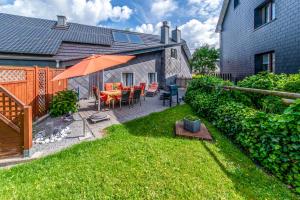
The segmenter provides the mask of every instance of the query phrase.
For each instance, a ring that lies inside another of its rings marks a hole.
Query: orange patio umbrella
[[[67,69],[52,79],[52,81],[54,81],[71,78],[88,75],[96,72],[104,70],[111,67],[126,63],[134,58],[135,58],[135,56],[115,55],[93,55],[89,57],[82,60],[82,61],[75,65]]]

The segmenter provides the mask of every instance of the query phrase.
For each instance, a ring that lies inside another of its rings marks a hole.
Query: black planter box
[[[201,126],[201,122],[200,120],[192,121],[184,118],[183,120],[184,124],[184,129],[193,133],[198,132],[200,130]]]

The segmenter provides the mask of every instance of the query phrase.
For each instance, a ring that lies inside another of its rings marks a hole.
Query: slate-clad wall
[[[104,76],[105,83],[106,82],[121,82],[122,80],[122,73],[134,73],[134,84],[137,85],[141,82],[143,82],[147,83],[148,81],[148,73],[153,73],[157,72],[157,77],[163,76],[159,70],[161,66],[161,52],[154,52],[156,53],[151,53],[138,55],[135,59],[125,64],[113,69],[105,71]]]
[[[141,82],[148,82],[148,73],[156,72],[159,81],[163,75],[160,70],[161,68],[161,51],[158,52],[138,55],[135,59],[125,64],[109,70],[104,70],[104,78],[105,82],[122,82],[122,72],[134,72],[134,84],[137,85]],[[80,98],[89,98],[92,94],[92,86],[98,84],[98,86],[102,91],[102,72],[98,72],[89,76],[75,78],[68,81],[69,85],[69,89],[77,89],[79,86],[80,94]]]
[[[223,25],[223,30],[221,34],[221,42],[220,46],[221,50],[221,72],[226,73],[234,73],[232,74],[243,73],[250,74],[254,73],[255,63],[255,54],[258,54],[271,51],[275,51],[276,56],[275,71],[277,73],[296,73],[300,68],[300,0],[274,0],[276,4],[276,20],[259,28],[254,31],[254,11],[256,7],[266,1],[264,0],[250,0],[246,1],[240,1],[240,3],[235,10],[231,0]]]
[[[163,58],[165,65],[163,69],[165,74],[164,80],[162,80],[162,85],[165,86],[172,84],[175,84],[176,80],[176,76],[177,77],[191,78],[191,71],[189,66],[188,61],[180,45],[175,47],[165,49],[164,55]],[[171,57],[171,49],[177,49],[177,59]]]

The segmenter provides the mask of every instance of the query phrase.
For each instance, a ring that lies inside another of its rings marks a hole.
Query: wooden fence
[[[31,106],[27,106],[10,92],[2,86],[0,86],[0,159],[11,156],[21,155],[24,151],[29,150],[32,146],[32,111]]]
[[[33,118],[37,118],[42,116],[46,114],[52,97],[56,92],[63,90],[67,88],[67,80],[57,81],[51,81],[53,77],[54,77],[64,70],[59,69],[32,67],[0,67],[0,86],[4,87],[18,99],[26,104],[32,107]]]

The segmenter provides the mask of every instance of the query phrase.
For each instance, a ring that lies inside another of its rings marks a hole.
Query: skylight
[[[139,35],[129,34],[128,35],[129,39],[131,43],[143,44],[143,42]]]
[[[126,36],[128,35],[120,32],[113,32],[114,41],[121,42],[127,42],[128,44],[129,40],[128,37]]]
[[[121,32],[113,32],[114,41],[119,42],[133,43],[138,44],[144,44],[144,43],[140,36],[136,34],[125,33]]]

